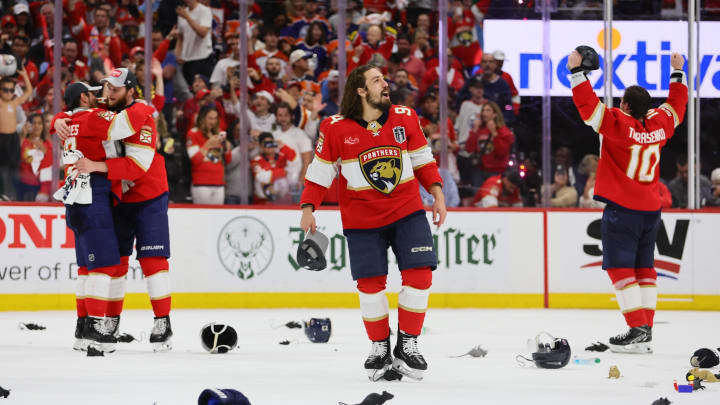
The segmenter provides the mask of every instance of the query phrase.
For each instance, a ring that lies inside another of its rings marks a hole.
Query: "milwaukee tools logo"
[[[657,236],[656,243],[656,253],[654,262],[654,266],[660,277],[664,277],[677,280],[681,269],[681,264],[686,244],[690,223],[690,219],[676,219],[674,222],[674,228],[672,234],[669,233],[666,223],[671,221],[662,220]],[[584,253],[590,256],[599,258],[581,266],[581,268],[593,268],[602,266],[601,220],[597,219],[589,224],[587,228],[587,235],[591,238],[597,240],[597,243],[584,244],[583,249]]]

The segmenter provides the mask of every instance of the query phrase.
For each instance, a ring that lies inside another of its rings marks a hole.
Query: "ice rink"
[[[396,396],[387,405],[456,404],[651,404],[656,398],[667,397],[675,404],[720,404],[720,383],[706,383],[706,390],[683,395],[673,391],[673,379],[683,384],[691,353],[699,347],[720,347],[720,317],[717,312],[661,311],[656,318],[653,355],[621,355],[608,352],[595,354],[582,350],[589,344],[626,330],[618,311],[587,310],[429,310],[425,333],[420,340],[420,349],[430,365],[423,381],[369,383],[362,366],[370,348],[357,310],[288,309],[282,310],[173,310],[174,349],[167,353],[153,353],[149,342],[120,344],[117,352],[105,357],[88,357],[72,350],[75,312],[0,312],[0,386],[12,391],[0,404],[156,404],[165,405],[196,404],[199,393],[207,387],[234,388],[244,393],[254,405],[279,404],[358,404],[368,393],[386,390]],[[575,355],[602,358],[600,365],[569,365],[559,371],[520,367],[514,357],[526,353],[526,341],[542,330],[568,339]],[[208,355],[199,344],[200,327],[211,321],[233,324],[240,336],[238,349],[223,355]],[[331,317],[333,333],[329,344],[311,344],[300,329],[272,328],[288,321],[306,320],[312,317]],[[152,327],[152,312],[125,311],[120,330],[138,337]],[[449,358],[464,353],[478,344],[490,352],[485,358]],[[19,330],[18,322],[34,322],[47,327],[44,331]],[[622,375],[620,379],[607,379],[610,365],[617,365]],[[391,325],[395,324],[395,310],[391,310]],[[291,345],[278,344],[287,338]]]

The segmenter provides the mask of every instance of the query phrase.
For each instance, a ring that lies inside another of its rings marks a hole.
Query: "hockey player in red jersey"
[[[121,261],[112,216],[112,201],[118,191],[104,174],[80,174],[75,165],[79,158],[85,157],[100,161],[115,157],[113,148],[106,148],[107,144],[133,135],[132,126],[141,124],[124,112],[118,114],[92,107],[96,105],[94,92],[102,87],[91,87],[82,81],[70,84],[65,92],[65,102],[70,111],[62,115],[69,118],[69,136],[63,142],[63,161],[68,167],[68,176],[63,187],[55,194],[55,198],[63,201],[66,206],[66,220],[69,228],[74,232],[76,243],[76,257],[78,265],[77,304],[78,317],[75,334],[76,342],[74,346],[75,350],[85,350],[88,344],[101,351],[113,351],[116,340],[105,328],[105,318],[110,299],[110,279],[116,275]]]
[[[108,106],[112,111],[125,112],[135,119],[141,120],[142,124],[133,126],[134,135],[122,141],[126,155],[105,162],[82,158],[77,164],[79,171],[106,173],[109,179],[123,182],[122,202],[113,209],[115,227],[118,238],[123,270],[111,281],[111,301],[108,308],[108,316],[112,318],[111,328],[117,332],[124,298],[129,259],[136,244],[137,256],[146,279],[149,294],[155,317],[153,329],[150,336],[150,341],[156,351],[170,350],[172,333],[169,316],[171,305],[168,258],[170,254],[168,218],[168,186],[164,160],[155,150],[157,136],[153,115],[154,108],[139,100],[135,100],[137,81],[133,73],[124,68],[114,70],[103,81],[106,85]],[[63,128],[57,128],[60,133]]]
[[[568,58],[574,102],[583,120],[601,135],[601,148],[593,199],[607,203],[602,219],[603,266],[607,271],[616,291],[617,301],[630,329],[626,332],[609,339],[611,350],[617,352],[652,353],[652,327],[657,298],[656,282],[657,274],[654,268],[654,253],[656,237],[660,224],[661,203],[658,188],[660,150],[672,136],[675,128],[683,121],[688,97],[686,77],[683,71],[684,58],[675,52],[671,57],[670,89],[667,101],[657,108],[651,108],[651,97],[641,86],[630,86],[626,90],[619,108],[607,108],[595,94],[581,67],[582,57],[576,50]]]
[[[357,282],[362,316],[368,336],[372,342],[372,350],[365,363],[369,378],[374,381],[400,374],[419,380],[428,366],[418,349],[417,338],[421,332],[428,301],[429,289],[437,262],[432,236],[419,193],[418,181],[434,196],[433,221],[439,227],[444,221],[446,213],[441,180],[435,160],[422,132],[417,115],[411,108],[390,104],[389,89],[380,70],[370,65],[363,65],[352,71],[347,80],[340,115],[329,116],[321,124],[315,157],[307,170],[305,186],[301,199],[302,214],[301,227],[306,232],[315,232],[316,226],[313,212],[321,203],[336,174],[335,163],[340,160],[339,202],[344,233],[348,242],[352,276]],[[388,301],[385,292],[388,268],[387,247],[392,247],[402,276],[402,288],[399,294],[398,317],[399,325],[397,345],[391,354]]]

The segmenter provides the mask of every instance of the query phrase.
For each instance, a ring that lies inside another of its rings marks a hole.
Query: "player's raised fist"
[[[685,63],[684,57],[681,54],[677,53],[673,53],[671,56],[671,65],[674,69],[678,70],[682,69]]]

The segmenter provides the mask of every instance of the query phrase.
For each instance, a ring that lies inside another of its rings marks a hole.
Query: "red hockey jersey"
[[[106,162],[108,169],[108,179],[113,180],[125,180],[125,185],[130,187],[124,187],[122,202],[140,202],[152,199],[168,191],[168,186],[164,158],[155,152],[157,137],[157,133],[153,116],[154,107],[141,102],[137,101],[120,112],[129,118],[133,135],[123,141],[126,156],[118,158],[111,159]]]
[[[308,203],[318,207],[336,175],[335,162],[340,161],[339,194],[342,221],[344,229],[368,229],[382,227],[424,208],[420,197],[418,181],[428,190],[433,183],[443,184],[436,163],[421,128],[416,113],[409,107],[394,105],[379,119],[370,123],[360,122],[337,115],[326,118],[321,124],[315,157],[307,169],[305,187],[301,199],[302,204]]]
[[[683,121],[688,97],[685,73],[680,70],[672,72],[669,93],[666,102],[657,108],[649,110],[643,122],[634,118],[617,108],[607,108],[598,98],[594,92],[590,83],[582,72],[574,73],[571,77],[573,100],[586,124],[600,134],[601,144],[600,159],[597,170],[594,199],[608,203],[612,203],[631,210],[656,212],[661,208],[658,185],[660,150],[672,136],[675,128]]]

